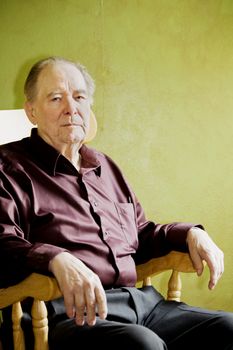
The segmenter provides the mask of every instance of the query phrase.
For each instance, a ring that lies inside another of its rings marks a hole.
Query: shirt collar
[[[48,172],[52,175],[55,175],[58,167],[61,168],[60,164],[68,162],[72,168],[76,170],[70,162],[60,153],[53,147],[43,140],[38,134],[37,128],[33,128],[31,131],[30,142],[31,147],[31,151],[36,157],[41,166]],[[94,170],[99,177],[101,173],[101,166],[98,155],[97,151],[86,146],[87,145],[82,145],[80,149],[80,153],[82,158],[81,173],[85,173],[89,171]]]

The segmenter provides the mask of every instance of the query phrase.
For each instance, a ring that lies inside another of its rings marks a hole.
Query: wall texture
[[[95,78],[97,87],[94,109],[99,123],[99,133],[92,145],[112,156],[121,166],[142,203],[149,218],[160,222],[181,221],[201,222],[225,252],[225,273],[215,290],[210,292],[207,288],[208,270],[199,279],[194,275],[184,276],[184,300],[197,305],[233,311],[233,248],[233,202],[233,116],[233,0],[49,0],[45,1],[29,0],[0,0],[0,7],[0,109],[22,108],[23,100],[22,87],[26,72],[33,61],[48,55],[60,55],[81,61]],[[154,280],[155,285],[163,290],[165,277]]]

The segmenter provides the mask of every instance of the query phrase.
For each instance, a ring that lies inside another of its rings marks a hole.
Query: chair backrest
[[[24,109],[13,109],[9,110],[0,110],[0,144],[2,144],[13,141],[18,140],[25,137],[30,136],[30,133],[33,126],[27,117]],[[88,133],[86,136],[85,143],[89,142],[95,137],[97,130],[97,124],[95,116],[91,110],[90,121],[90,125]]]
[[[31,122],[28,119],[23,109],[12,109],[10,110],[0,110],[0,144],[3,144],[9,142],[18,140],[22,138],[30,135],[30,131],[33,126]]]

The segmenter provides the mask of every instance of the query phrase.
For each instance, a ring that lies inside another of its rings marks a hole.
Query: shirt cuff
[[[174,250],[184,252],[188,252],[187,239],[187,235],[189,230],[193,227],[197,227],[203,229],[204,229],[202,225],[193,223],[174,223],[172,228],[167,232],[167,241],[169,244],[172,250]]]
[[[48,267],[50,260],[60,253],[65,252],[67,252],[67,249],[61,248],[53,245],[47,244],[34,244],[32,248],[27,255],[27,261],[26,263],[28,267],[32,270],[36,272],[44,273],[48,273],[49,271]]]

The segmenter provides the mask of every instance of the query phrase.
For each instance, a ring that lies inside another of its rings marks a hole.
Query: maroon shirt
[[[22,279],[33,271],[49,274],[48,267],[49,261],[60,252],[68,251],[81,260],[99,276],[105,288],[117,286],[134,286],[136,281],[136,275],[135,264],[145,262],[151,258],[163,255],[174,249],[183,251],[187,251],[186,242],[187,231],[195,224],[187,223],[174,223],[166,225],[157,224],[146,220],[143,210],[135,195],[117,166],[109,157],[84,145],[80,149],[82,160],[80,172],[63,156],[39,137],[35,128],[30,137],[0,147],[0,288],[9,285]]]

